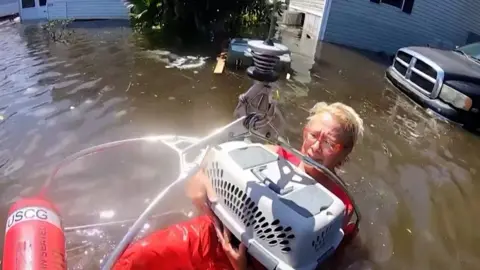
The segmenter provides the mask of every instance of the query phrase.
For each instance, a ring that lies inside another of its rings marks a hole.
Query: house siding
[[[128,19],[128,11],[126,5],[120,0],[75,0],[67,2],[67,14],[68,18],[81,19]]]
[[[330,42],[337,43],[362,49],[385,52],[391,54],[401,47],[415,45],[423,46],[427,45],[443,48],[452,48],[456,45],[464,45],[470,32],[480,34],[480,16],[476,15],[480,12],[480,0],[416,0],[411,14],[403,13],[399,8],[385,4],[379,4],[365,0],[332,0],[329,17],[327,22],[324,40]]]
[[[11,15],[15,14],[19,12],[19,2],[16,0],[0,0],[0,17]]]
[[[59,19],[63,18],[72,19],[129,19],[127,5],[121,0],[71,0],[67,1],[49,1],[48,7],[49,19]]]
[[[67,12],[66,7],[66,2],[56,1],[57,2],[49,3],[47,5],[48,19],[50,20],[61,19],[65,19],[66,17]]]

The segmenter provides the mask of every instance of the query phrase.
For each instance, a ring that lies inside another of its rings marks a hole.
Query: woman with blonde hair
[[[318,102],[310,111],[310,115],[303,131],[303,142],[301,148],[301,152],[335,173],[337,169],[345,163],[357,142],[363,137],[364,128],[362,119],[351,107],[339,102],[328,104],[324,102]],[[271,146],[274,151],[300,168],[342,200],[346,207],[347,215],[343,228],[346,236],[354,237],[356,233],[356,228],[355,224],[351,222],[354,212],[353,203],[348,195],[337,183],[333,181],[316,168],[306,165],[294,155],[286,150],[277,146]]]
[[[206,204],[207,200],[212,202],[216,200],[212,187],[208,182],[208,178],[202,170],[189,181],[187,188],[187,194],[202,211],[208,213],[183,223],[177,224],[156,232],[147,238],[131,245],[122,255],[115,265],[114,270],[156,269],[168,265],[167,269],[181,269],[230,270],[265,269],[265,267],[248,254],[244,245],[232,236],[226,227],[218,228],[219,222]],[[328,104],[321,101],[313,107],[303,132],[303,140],[301,152],[334,172],[336,168],[344,164],[356,144],[363,134],[363,121],[351,107],[341,103]],[[316,169],[305,164],[294,155],[281,147],[275,146],[269,146],[273,151],[304,171],[342,200],[346,207],[346,218],[343,225],[343,229],[347,239],[355,236],[357,227],[351,221],[354,213],[353,203],[343,189],[335,182]]]
[[[329,104],[325,102],[318,102],[310,111],[310,115],[303,131],[303,140],[301,148],[301,152],[326,167],[333,172],[347,161],[350,154],[357,143],[363,136],[364,129],[363,125],[363,121],[353,108],[340,102]],[[278,146],[270,146],[270,148],[278,154],[302,169],[317,180],[323,184],[331,181],[322,172],[303,163],[296,156],[284,149]],[[202,179],[206,177],[200,172],[196,176],[192,178],[187,186],[187,195],[202,206],[207,195],[208,190],[203,189]]]
[[[339,102],[330,104],[323,102],[318,102],[310,111],[310,115],[307,123],[304,128],[303,135],[303,142],[301,148],[301,152],[323,165],[332,171],[344,164],[348,159],[349,155],[358,141],[362,138],[364,130],[363,125],[363,121],[360,117],[351,107]],[[280,151],[280,149],[275,150]]]
[[[363,121],[353,108],[345,104],[338,102],[330,104],[323,102],[318,102],[310,111],[310,115],[303,131],[303,140],[301,148],[301,152],[326,167],[331,171],[336,173],[336,169],[345,164],[354,147],[363,136],[364,130]],[[345,242],[349,241],[357,235],[357,228],[352,220],[354,213],[353,202],[345,191],[335,182],[328,177],[321,171],[304,163],[293,154],[281,147],[271,145],[270,148],[280,156],[291,162],[291,163],[300,168],[342,200],[346,208],[346,219],[344,220],[343,229],[345,233]],[[187,194],[193,201],[201,211],[209,213],[210,210],[206,203],[206,200],[215,201],[215,193],[210,189],[211,185],[206,184],[208,179],[201,170],[197,175],[192,178],[187,185]]]

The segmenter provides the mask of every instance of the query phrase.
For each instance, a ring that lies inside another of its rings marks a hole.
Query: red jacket
[[[193,270],[229,270],[233,269],[221,246],[216,235],[213,221],[210,216],[202,216],[177,224],[155,232],[148,236],[130,245],[115,264],[113,270],[148,270],[152,269]]]

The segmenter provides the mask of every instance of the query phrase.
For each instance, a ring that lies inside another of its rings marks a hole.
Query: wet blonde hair
[[[332,115],[340,124],[345,136],[349,141],[345,142],[346,143],[345,147],[353,148],[354,145],[363,137],[364,129],[363,125],[363,121],[360,116],[356,113],[354,109],[349,106],[339,102],[328,104],[325,102],[318,102],[310,111],[310,115],[308,118],[309,121],[324,113],[328,113]]]

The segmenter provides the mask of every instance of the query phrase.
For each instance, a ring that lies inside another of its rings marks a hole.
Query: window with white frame
[[[372,2],[380,4],[386,4],[394,6],[400,9],[404,12],[410,14],[412,13],[414,2],[416,0],[369,0]]]

